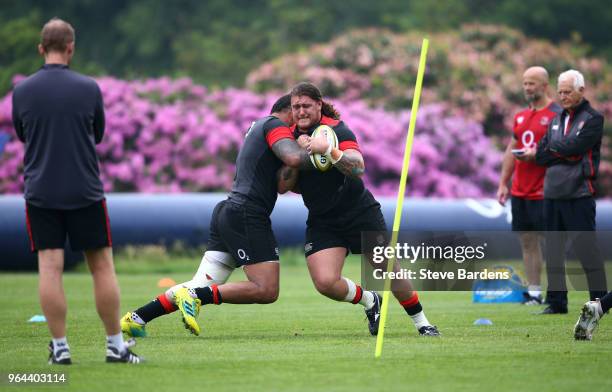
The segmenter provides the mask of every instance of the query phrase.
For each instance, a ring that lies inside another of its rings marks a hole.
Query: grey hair
[[[578,90],[585,87],[585,83],[583,74],[580,72],[576,70],[571,69],[561,73],[558,78],[558,83],[561,83],[562,80],[566,80],[569,79],[573,80],[573,84],[574,90]]]

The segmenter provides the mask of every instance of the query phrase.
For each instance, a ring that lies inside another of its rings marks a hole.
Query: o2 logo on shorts
[[[239,258],[242,260],[250,261],[249,257],[243,249],[238,249],[237,253]]]
[[[309,252],[313,249],[313,245],[311,241],[310,243],[306,243],[304,247],[305,251],[305,252]]]
[[[535,140],[535,136],[532,130],[526,130],[522,135],[521,140],[524,147],[531,147]]]

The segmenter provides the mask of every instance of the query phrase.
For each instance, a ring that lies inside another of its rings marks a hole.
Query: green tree
[[[298,52],[316,43],[323,43],[351,29],[369,27],[383,27],[396,31],[418,31],[433,32],[458,29],[464,23],[493,23],[517,28],[529,36],[545,38],[555,42],[570,39],[581,44],[576,46],[590,55],[612,57],[612,42],[607,31],[612,23],[612,8],[607,0],[593,0],[587,4],[569,0],[543,0],[535,2],[518,2],[514,0],[443,0],[435,1],[403,0],[379,0],[375,2],[360,0],[119,0],[19,0],[0,0],[0,28],[5,39],[0,49],[2,57],[2,74],[29,73],[34,69],[36,51],[31,49],[43,22],[55,16],[68,20],[77,30],[77,47],[73,68],[88,73],[106,73],[125,78],[187,75],[202,83],[222,86],[243,84],[248,71],[282,54]],[[5,76],[0,87],[3,91],[7,85]]]
[[[20,74],[30,74],[40,67],[41,63],[41,59],[38,54],[36,48],[39,41],[39,31],[37,27],[40,18],[37,12],[31,12],[29,15],[0,24],[0,53],[0,93],[10,89],[13,76]]]

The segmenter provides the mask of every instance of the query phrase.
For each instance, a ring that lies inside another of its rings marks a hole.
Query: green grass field
[[[593,342],[574,342],[571,331],[586,293],[570,293],[570,314],[561,316],[539,316],[531,314],[539,308],[516,305],[472,305],[470,292],[421,292],[421,299],[429,318],[444,333],[441,338],[420,338],[405,313],[395,302],[391,304],[382,359],[374,360],[375,339],[368,334],[361,306],[334,302],[316,293],[309,279],[303,259],[293,253],[281,267],[281,298],[273,305],[225,305],[204,307],[199,319],[204,331],[201,337],[191,336],[183,327],[177,313],[155,320],[148,327],[150,337],[140,340],[134,351],[146,357],[147,363],[140,366],[112,365],[103,363],[105,354],[103,330],[94,309],[90,277],[83,271],[65,274],[65,285],[69,303],[68,336],[74,363],[70,368],[46,366],[49,335],[45,324],[28,324],[27,319],[40,312],[37,295],[37,276],[33,274],[0,274],[1,300],[0,373],[17,372],[66,371],[69,381],[63,386],[16,387],[0,384],[0,390],[149,391],[391,391],[395,390],[436,391],[612,391],[609,366],[612,337],[612,325],[605,319]],[[189,280],[200,259],[156,263],[137,259],[117,264],[122,292],[122,314],[150,300],[161,291],[156,285],[160,278],[168,276],[178,281]],[[359,280],[359,263],[352,259],[345,268],[346,275]],[[473,326],[476,318],[489,318],[495,323],[491,326]],[[234,279],[243,277],[242,271],[236,271]]]

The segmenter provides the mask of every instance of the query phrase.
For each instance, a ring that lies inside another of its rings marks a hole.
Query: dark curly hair
[[[301,82],[292,88],[291,92],[291,96],[307,96],[316,101],[320,101],[322,105],[321,111],[322,115],[332,118],[337,120],[340,119],[340,113],[335,109],[333,105],[327,102],[323,101],[322,96],[320,91],[314,84],[306,82]]]
[[[283,110],[287,110],[291,108],[291,96],[290,94],[286,94],[281,97],[274,103],[270,112],[270,114],[275,113],[279,113],[283,111]]]

